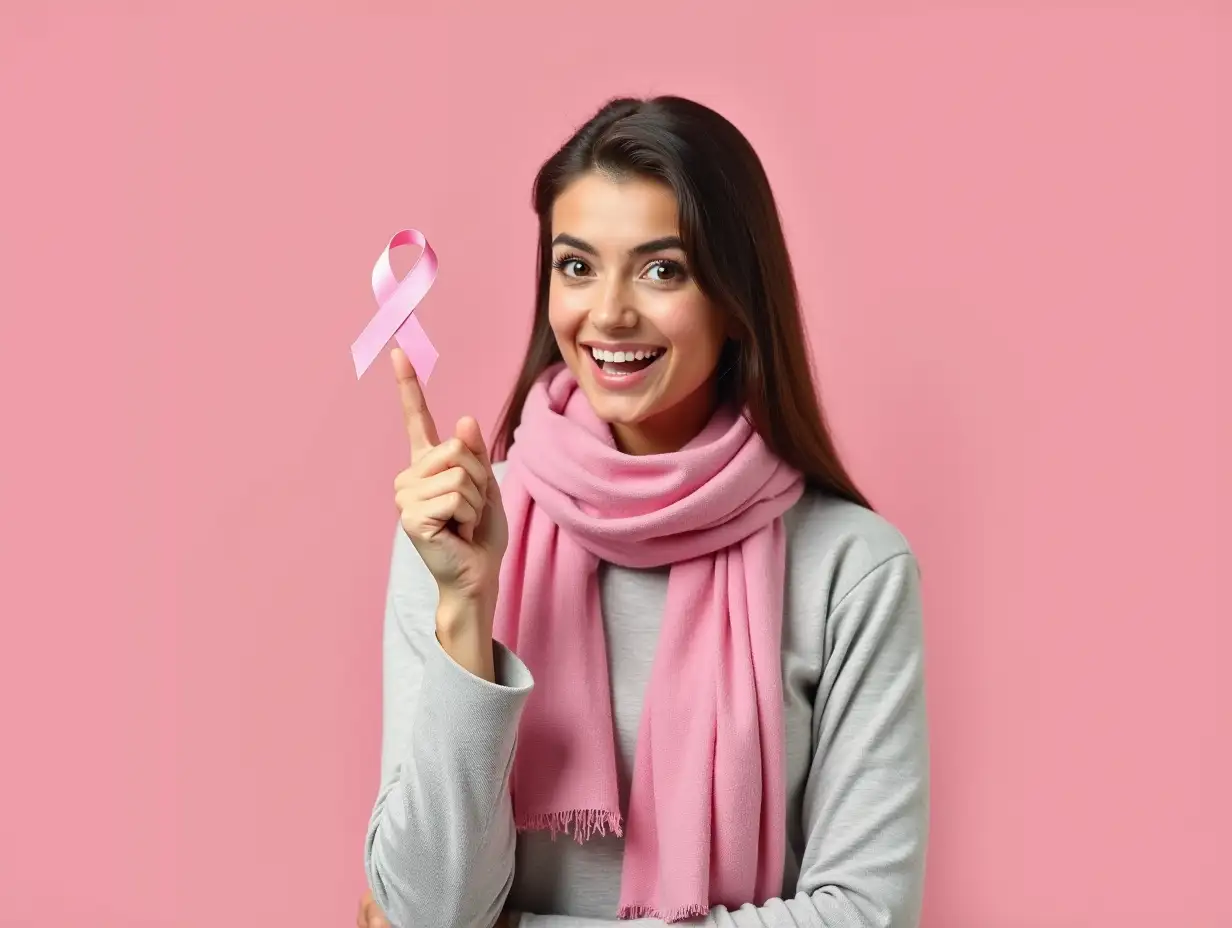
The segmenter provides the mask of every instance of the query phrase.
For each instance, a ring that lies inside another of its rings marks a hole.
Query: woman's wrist
[[[436,614],[436,628],[437,638],[445,652],[459,665],[476,676],[495,683],[495,675],[492,630],[495,597],[457,597],[442,591]]]
[[[494,615],[497,592],[496,588],[479,591],[457,591],[447,587],[439,587],[438,592],[438,626],[442,621],[454,625],[478,623],[490,629]]]

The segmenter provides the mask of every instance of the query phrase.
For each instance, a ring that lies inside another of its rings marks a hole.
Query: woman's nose
[[[613,280],[605,285],[600,293],[596,295],[597,300],[590,313],[592,323],[599,329],[633,328],[637,322],[637,312],[629,298],[628,289],[621,280]]]

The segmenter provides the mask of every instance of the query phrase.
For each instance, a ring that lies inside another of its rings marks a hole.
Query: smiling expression
[[[680,240],[677,199],[667,185],[642,177],[616,178],[590,171],[569,185],[554,202],[552,212],[552,273],[549,294],[549,320],[562,356],[600,419],[610,423],[619,446],[632,454],[678,450],[704,426],[714,408],[714,372],[727,335],[726,320],[696,284]]]

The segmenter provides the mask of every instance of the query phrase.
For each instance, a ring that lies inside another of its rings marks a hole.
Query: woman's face
[[[552,273],[549,294],[549,317],[560,351],[599,418],[610,423],[620,448],[634,455],[678,450],[702,429],[714,409],[716,365],[726,337],[727,323],[696,285],[679,240],[677,200],[668,186],[639,176],[618,180],[591,171],[570,184],[556,199],[552,212]]]

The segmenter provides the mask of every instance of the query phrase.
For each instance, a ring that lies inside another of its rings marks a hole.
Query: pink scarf
[[[511,530],[496,614],[495,636],[519,655],[537,682],[522,716],[511,786],[518,830],[572,831],[578,842],[609,829],[625,839],[619,915],[623,919],[651,917],[671,922],[707,914],[711,905],[760,904],[782,892],[786,804],[781,645],[785,537],[780,517],[803,493],[801,475],[772,454],[744,417],[721,410],[692,442],[676,453],[632,457],[616,449],[608,426],[596,417],[571,373],[559,364],[541,377],[528,396],[501,487]],[[619,809],[609,677],[596,571],[599,560],[633,568],[671,565],[665,610],[640,725],[626,822]]]

